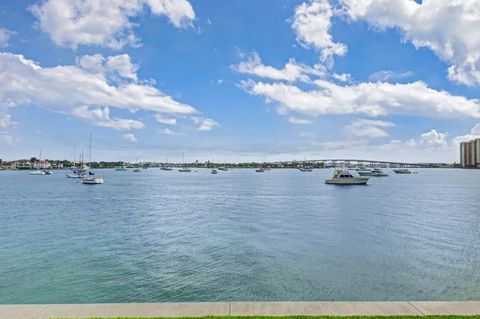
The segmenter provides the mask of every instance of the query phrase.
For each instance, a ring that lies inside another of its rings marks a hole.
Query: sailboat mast
[[[73,157],[73,167],[75,170],[76,166],[76,142],[74,142],[74,146]]]
[[[92,133],[90,133],[90,137],[89,150],[89,167],[91,164],[91,155],[92,139]]]

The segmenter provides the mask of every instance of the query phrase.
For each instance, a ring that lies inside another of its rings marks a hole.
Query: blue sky
[[[72,158],[73,142],[86,151],[90,132],[94,135],[94,159],[133,161],[137,158],[146,161],[180,160],[184,151],[188,160],[263,160],[265,153],[270,160],[343,157],[414,161],[458,161],[457,142],[479,136],[480,38],[480,1],[472,0],[454,4],[446,0],[415,2],[410,0],[380,1],[325,0],[307,1],[270,1],[157,0],[77,1],[57,0],[25,1],[0,1],[0,91],[0,159],[36,157],[41,149],[46,158]]]

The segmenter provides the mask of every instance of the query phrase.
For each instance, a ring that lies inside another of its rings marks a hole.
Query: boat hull
[[[410,171],[396,170],[393,171],[397,174],[411,174],[412,172]]]
[[[389,176],[388,174],[384,173],[367,173],[359,172],[358,174],[361,176],[379,177],[384,177]]]
[[[349,180],[341,179],[329,179],[325,180],[326,185],[327,184],[340,185],[366,185],[368,181],[368,178],[360,179],[362,178],[357,178],[353,179],[347,179]]]
[[[85,178],[82,183],[88,185],[97,185],[102,184],[104,183],[103,178]]]

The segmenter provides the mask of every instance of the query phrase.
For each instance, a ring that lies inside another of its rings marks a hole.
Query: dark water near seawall
[[[331,175],[331,170],[317,170],[309,174],[293,170],[275,170],[261,174],[248,170],[233,170],[212,175],[206,169],[190,173],[164,172],[154,168],[141,173],[102,171],[106,184],[98,186],[82,185],[58,172],[51,176],[31,176],[26,172],[0,172],[0,303],[74,303],[251,300],[480,300],[480,170],[419,170],[419,174],[372,179],[369,186],[342,187],[323,184],[324,178]]]

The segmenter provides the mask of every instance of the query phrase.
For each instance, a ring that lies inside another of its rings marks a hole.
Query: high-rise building
[[[480,138],[474,141],[474,146],[475,162],[475,166],[478,168],[480,168]]]
[[[480,168],[480,138],[467,142],[460,143],[460,162],[462,167],[466,168],[476,167]]]
[[[466,146],[467,142],[461,142],[460,145],[460,161],[461,167],[465,168],[466,166],[466,156],[465,158],[466,150]]]

